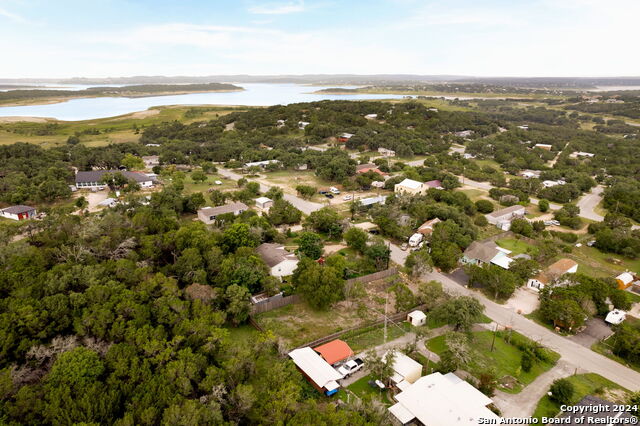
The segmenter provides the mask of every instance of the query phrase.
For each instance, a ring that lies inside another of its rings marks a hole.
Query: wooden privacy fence
[[[347,280],[345,284],[351,284],[357,282],[366,283],[389,277],[397,274],[398,270],[395,267],[367,275]]]
[[[294,303],[298,303],[302,300],[301,295],[294,295],[283,297],[274,297],[258,303],[251,306],[251,314],[253,315],[266,312]]]

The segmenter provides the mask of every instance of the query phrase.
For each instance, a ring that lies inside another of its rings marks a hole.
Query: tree
[[[526,237],[533,237],[533,227],[528,220],[521,218],[516,218],[511,221],[511,225],[510,230],[514,233],[522,235]]]
[[[469,279],[469,284],[478,284],[494,295],[494,299],[506,299],[512,295],[516,288],[517,278],[513,273],[493,264],[482,267],[474,265],[469,265],[466,269]]]
[[[227,198],[227,194],[219,190],[212,190],[209,195],[210,200],[212,201],[215,206],[221,206],[225,204]]]
[[[381,381],[386,384],[389,384],[390,379],[394,373],[393,365],[396,358],[396,353],[392,350],[387,351],[382,357],[378,355],[375,350],[372,349],[366,352],[366,365],[372,376],[376,379]]]
[[[237,326],[246,321],[249,315],[251,305],[249,300],[251,295],[246,287],[240,286],[232,283],[225,291],[225,298],[227,306],[226,310],[228,317],[234,326]]]
[[[373,261],[378,271],[385,269],[388,267],[391,252],[389,247],[384,242],[380,241],[366,247],[364,253],[366,257]]]
[[[195,192],[185,197],[184,202],[184,212],[196,213],[198,209],[202,207],[206,204],[206,200],[201,192]]]
[[[200,170],[196,170],[191,173],[191,178],[194,182],[199,183],[201,183],[207,180],[207,177],[204,171]]]
[[[244,223],[234,223],[226,229],[222,235],[220,244],[224,251],[227,253],[233,252],[240,247],[256,247],[260,242],[258,237],[253,233],[251,231],[248,224]]]
[[[270,199],[275,201],[280,200],[282,199],[284,195],[283,190],[279,187],[274,186],[274,187],[269,188],[269,190],[265,193],[265,197],[270,198]]]
[[[337,302],[343,298],[344,282],[335,269],[329,266],[325,266],[321,265],[316,262],[309,262],[304,265],[304,269],[299,273],[294,275],[294,282],[298,293],[302,295],[310,306],[316,309],[325,310],[329,308],[333,303]]]
[[[575,389],[573,383],[569,380],[565,378],[557,379],[552,383],[550,388],[551,396],[549,398],[561,405],[570,404],[572,401],[575,393]]]
[[[548,298],[541,300],[540,313],[545,320],[553,322],[555,325],[570,329],[580,327],[584,322],[584,317],[585,315],[576,300],[567,299],[559,300]]]
[[[345,241],[349,247],[354,249],[360,252],[364,251],[367,245],[368,238],[368,234],[360,228],[350,227],[343,235]]]
[[[300,197],[307,199],[309,199],[315,195],[317,191],[316,187],[306,185],[297,185],[295,189]]]
[[[311,232],[302,232],[297,239],[298,245],[298,252],[307,257],[311,259],[315,260],[321,257],[323,253],[323,243],[321,238],[318,234]]]
[[[428,250],[422,249],[411,252],[405,261],[405,267],[409,269],[412,277],[417,278],[421,277],[424,274],[432,271],[433,261],[430,256]]]
[[[450,332],[445,335],[445,348],[440,357],[441,358],[440,362],[441,368],[447,371],[454,371],[467,365],[471,360],[471,351],[469,345],[469,339],[465,334],[457,332]]]
[[[124,156],[121,162],[122,166],[123,166],[128,170],[143,170],[145,167],[144,161],[141,158],[127,152]]]
[[[573,229],[580,229],[582,226],[582,221],[579,216],[580,208],[574,204],[567,204],[560,209],[554,212],[554,216],[555,220],[559,221],[561,225],[569,227]]]
[[[273,204],[269,209],[268,217],[270,222],[275,226],[278,226],[284,224],[292,224],[300,222],[302,216],[302,212],[296,208],[289,202],[282,199],[276,199]]]
[[[550,206],[550,204],[548,200],[544,199],[540,199],[538,202],[538,207],[540,212],[544,213],[548,211]]]
[[[473,324],[479,321],[484,311],[484,306],[475,298],[467,296],[462,296],[453,298],[441,305],[435,308],[432,313],[433,317],[440,321],[453,325],[456,331],[462,330],[468,332]]]
[[[441,268],[444,272],[448,272],[456,268],[458,260],[462,254],[460,249],[457,244],[444,241],[436,244],[432,242],[432,248],[431,257],[433,260],[435,265]]]
[[[492,202],[488,200],[487,200],[482,199],[475,202],[475,205],[477,209],[480,213],[486,214],[490,213],[494,211],[494,206]]]
[[[324,207],[311,213],[304,224],[309,226],[313,229],[321,233],[327,234],[330,238],[341,235],[342,227],[340,224],[340,218],[338,214],[335,210],[328,207]]]
[[[509,266],[509,271],[520,279],[521,283],[527,280],[534,275],[540,270],[540,264],[534,260],[530,259],[522,258],[518,258],[513,261]]]
[[[425,283],[420,283],[418,290],[419,290],[419,294],[420,302],[425,305],[428,311],[441,304],[442,301],[446,298],[446,294],[444,291],[441,283],[434,280],[432,280]]]
[[[86,208],[88,206],[88,202],[84,196],[81,196],[77,198],[74,204],[76,207],[82,210]]]

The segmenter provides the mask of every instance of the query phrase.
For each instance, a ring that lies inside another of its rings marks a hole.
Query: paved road
[[[424,281],[435,280],[441,282],[444,289],[453,294],[472,296],[479,300],[485,307],[485,314],[499,324],[504,326],[509,325],[515,330],[551,349],[559,353],[564,361],[603,376],[634,392],[640,390],[640,373],[639,373],[555,333],[508,308],[498,304],[488,299],[481,294],[463,287],[445,275],[434,270],[422,277]],[[409,251],[403,251],[394,244],[390,243],[391,259],[400,265],[404,265],[404,261],[408,255]]]
[[[307,215],[324,207],[323,205],[315,202],[308,201],[296,196],[291,194],[285,193],[283,197],[285,200],[289,202],[295,207]],[[219,174],[233,180],[238,180],[245,177],[241,175],[226,169],[219,168],[218,171]],[[271,187],[259,181],[258,182],[260,185],[260,191],[264,193],[268,191]]]
[[[599,204],[602,199],[602,193],[604,189],[601,185],[597,185],[599,186],[594,187],[591,191],[578,200],[577,205],[580,209],[580,216],[584,218],[596,221],[600,221],[604,220],[604,217],[594,212],[594,208]]]

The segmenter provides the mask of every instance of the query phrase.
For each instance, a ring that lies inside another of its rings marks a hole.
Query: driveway
[[[600,221],[604,220],[604,217],[594,212],[594,208],[599,204],[602,199],[602,193],[604,189],[600,184],[592,189],[590,193],[585,194],[583,197],[578,200],[577,205],[580,209],[580,216],[584,218],[596,221]]]
[[[587,348],[591,348],[593,344],[608,337],[613,334],[613,330],[605,323],[605,321],[599,318],[592,318],[586,322],[586,328],[581,332],[567,338]]]
[[[468,283],[469,279],[469,277],[465,272],[463,268],[459,268],[448,274],[447,275],[448,277],[460,285],[466,287]]]
[[[108,198],[108,190],[105,189],[101,191],[84,193],[76,193],[80,196],[84,195],[88,203],[87,211],[91,212],[95,212],[103,208],[98,204]]]
[[[512,309],[518,313],[525,314],[529,314],[538,308],[540,303],[538,298],[539,294],[533,290],[532,290],[525,286],[518,288],[505,304],[505,307]]]

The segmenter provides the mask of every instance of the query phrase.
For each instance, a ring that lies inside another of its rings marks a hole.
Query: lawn
[[[473,339],[470,343],[472,361],[464,369],[477,377],[486,370],[494,369],[500,383],[508,376],[514,378],[518,381],[511,387],[504,386],[499,384],[498,388],[504,392],[513,393],[518,393],[538,376],[553,367],[561,355],[550,351],[555,359],[553,363],[539,361],[535,363],[531,370],[527,372],[521,370],[521,363],[522,351],[508,342],[508,335],[502,336],[496,333],[494,352],[490,351],[494,337],[494,333],[490,331],[472,332]],[[426,345],[428,349],[440,355],[446,349],[445,342],[445,335],[428,340]],[[518,335],[522,339],[527,339],[523,336]]]
[[[486,191],[479,189],[475,189],[472,188],[468,189],[459,189],[456,191],[464,193],[471,201],[475,202],[482,199],[489,199],[489,198]]]
[[[209,204],[209,200],[206,192],[210,189],[215,189],[223,191],[233,189],[239,189],[235,181],[217,174],[207,175],[207,180],[203,182],[194,182],[191,178],[188,172],[184,182],[184,192],[187,194],[198,192],[202,192]],[[223,185],[215,185],[216,180],[222,181]]]
[[[587,274],[597,277],[613,277],[626,270],[640,272],[640,259],[630,259],[618,254],[612,253],[605,253],[594,247],[588,247],[585,243],[580,247],[574,247],[570,257],[580,264],[578,271]],[[618,259],[622,263],[616,264],[611,262],[610,259]]]
[[[592,345],[591,349],[625,366],[640,372],[640,364],[633,363],[623,358],[612,353],[611,348],[611,344],[616,337],[614,334],[609,337],[603,341],[599,341]],[[631,316],[627,316],[625,323],[633,326],[640,329],[640,319],[637,319]]]
[[[361,399],[365,400],[373,398],[379,398],[386,406],[390,406],[394,404],[388,394],[388,389],[381,389],[372,387],[368,382],[375,379],[370,375],[366,375],[353,383],[346,388],[354,394]]]
[[[497,245],[512,252],[511,255],[514,256],[520,254],[534,254],[538,251],[537,247],[522,240],[511,238],[504,239],[496,240]]]
[[[613,390],[621,390],[627,392],[627,390],[599,375],[594,373],[569,376],[568,380],[574,385],[575,393],[573,398],[570,404],[575,404],[587,395],[602,394],[604,390],[612,389]],[[538,419],[545,417],[553,417],[560,412],[560,405],[549,398],[546,394],[539,401],[533,416]]]

